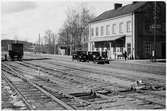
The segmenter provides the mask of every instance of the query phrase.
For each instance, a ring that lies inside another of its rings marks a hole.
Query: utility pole
[[[66,40],[67,40],[66,45],[66,51],[67,55],[69,55],[68,42],[68,29],[67,27],[66,34],[67,34],[66,37],[67,37]]]
[[[156,12],[156,0],[154,3],[154,39],[153,43],[154,41],[153,46],[153,52],[152,50],[153,62],[157,61],[156,60],[156,42],[155,44],[156,40],[156,27],[157,29],[156,22],[157,17]]]
[[[39,34],[39,43],[38,44],[39,48],[39,52],[41,52],[40,41],[40,32]]]

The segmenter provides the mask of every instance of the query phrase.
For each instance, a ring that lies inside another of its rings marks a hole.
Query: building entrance
[[[162,43],[161,46],[162,58],[165,59],[166,57],[166,44],[164,43]]]

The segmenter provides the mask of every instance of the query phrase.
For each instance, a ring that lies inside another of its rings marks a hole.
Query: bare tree
[[[56,54],[55,53],[57,49],[56,48],[56,41],[57,37],[56,34],[54,34],[51,30],[47,30],[45,33],[44,39],[45,43],[45,44],[47,47],[47,49],[48,53],[52,54]]]
[[[41,51],[41,37],[39,33],[38,38],[38,39],[35,46],[35,54],[36,52],[40,53]]]
[[[75,50],[80,49],[84,49],[84,45],[85,46],[87,47],[88,46],[84,44],[88,41],[85,40],[88,40],[88,32],[89,34],[88,26],[88,22],[94,17],[92,13],[91,15],[89,8],[86,7],[81,4],[79,10],[76,10],[76,8],[68,8],[67,15],[67,19],[64,24],[62,29],[60,30],[59,35],[59,40],[58,42],[62,44],[64,43],[65,44],[69,44],[71,48],[69,49]]]

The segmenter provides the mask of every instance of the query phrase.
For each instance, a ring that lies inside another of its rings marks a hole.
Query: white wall
[[[125,16],[116,17],[112,19],[108,20],[110,19],[106,20],[93,23],[90,24],[90,29],[93,28],[94,28],[94,36],[92,37],[97,37],[96,35],[95,34],[95,30],[97,26],[99,29],[99,36],[98,37],[101,37],[100,34],[100,27],[103,26],[104,26],[104,36],[106,36],[106,25],[110,25],[110,36],[123,35],[121,34],[132,35],[130,31],[128,34],[127,29],[127,25],[125,24],[129,21],[133,22],[132,21],[132,15],[123,15]],[[119,24],[122,23],[123,23],[123,33],[119,33]],[[112,25],[115,24],[116,24],[116,34],[112,34]],[[91,33],[90,36],[91,38]]]

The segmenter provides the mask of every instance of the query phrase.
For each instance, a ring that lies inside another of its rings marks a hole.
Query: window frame
[[[110,35],[110,25],[106,25],[106,35]]]
[[[131,21],[127,21],[126,25],[127,23],[127,32],[132,32],[132,22]]]
[[[104,36],[104,26],[101,26],[100,30],[101,34],[101,36]]]
[[[91,28],[91,35],[93,38],[94,34],[94,28]]]
[[[99,36],[99,29],[100,28],[96,27],[96,36]]]
[[[116,34],[115,30],[116,28],[116,24],[112,24],[112,34]]]
[[[123,23],[122,21],[119,25],[119,33],[123,33]]]

